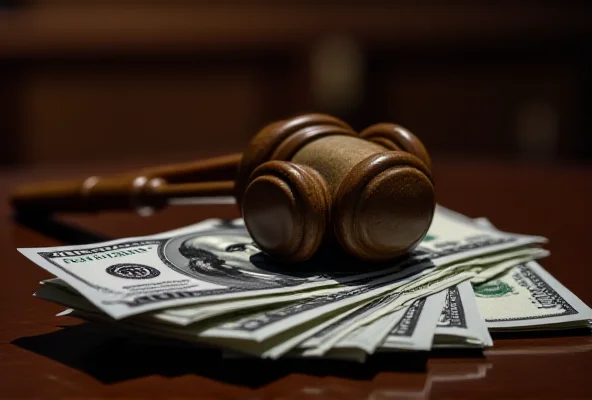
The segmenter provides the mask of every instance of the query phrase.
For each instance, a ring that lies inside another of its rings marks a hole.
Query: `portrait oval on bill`
[[[327,279],[324,274],[304,273],[287,273],[286,268],[279,263],[274,261],[257,247],[244,227],[230,227],[226,224],[222,226],[172,238],[164,245],[163,254],[171,267],[179,272],[197,279],[219,285],[242,289],[262,289],[291,286]]]

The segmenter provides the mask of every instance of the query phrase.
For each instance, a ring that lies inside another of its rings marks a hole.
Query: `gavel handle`
[[[11,204],[19,213],[29,213],[50,214],[56,212],[94,212],[110,210],[139,210],[143,208],[159,209],[164,207],[172,199],[178,199],[209,196],[234,196],[234,181],[226,181],[174,184],[168,184],[160,178],[148,178],[144,176],[122,176],[105,178],[97,177],[90,177],[82,181],[59,182],[24,186],[16,189],[11,196]]]
[[[242,157],[241,153],[232,154],[191,162],[172,164],[147,168],[134,172],[136,176],[144,176],[153,178],[157,177],[165,180],[169,183],[190,182],[223,181],[235,180]]]
[[[216,196],[234,196],[234,180],[240,159],[240,153],[189,163],[175,164],[143,169],[132,174],[128,173],[112,177],[92,177],[82,180],[27,185],[17,188],[11,196],[11,203],[18,212],[50,213],[57,212],[95,212],[103,210],[119,210],[140,209],[146,207],[157,209],[164,207],[170,200],[191,197]]]

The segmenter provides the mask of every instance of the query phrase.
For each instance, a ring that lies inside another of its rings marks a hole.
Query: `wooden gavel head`
[[[310,114],[271,124],[253,138],[243,156],[236,182],[236,194],[248,231],[260,248],[275,257],[294,262],[308,260],[325,241],[336,242],[348,253],[363,260],[378,261],[400,256],[418,244],[428,231],[435,209],[435,193],[430,171],[430,159],[422,143],[412,134],[400,126],[385,123],[374,125],[358,134],[342,121],[323,114]]]
[[[435,197],[430,158],[422,143],[411,133],[398,125],[382,123],[371,126],[358,134],[345,122],[325,114],[309,114],[269,124],[252,139],[244,153],[191,163],[162,166],[110,177],[91,177],[81,181],[28,186],[17,189],[11,199],[14,207],[21,212],[94,211],[109,209],[124,209],[145,207],[160,208],[173,198],[234,194],[243,216],[246,227],[256,244],[271,256],[286,262],[300,262],[311,258],[323,243],[337,245],[356,258],[369,261],[380,261],[395,258],[414,248],[423,238],[429,229],[435,209]]]

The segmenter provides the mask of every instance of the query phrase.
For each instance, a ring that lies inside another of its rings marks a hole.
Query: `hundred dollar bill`
[[[335,266],[315,265],[294,269],[274,262],[255,246],[241,221],[210,220],[184,228],[151,236],[116,240],[92,245],[18,249],[27,257],[65,282],[110,316],[117,319],[154,310],[208,302],[286,293],[337,285],[353,285],[368,277],[380,276],[400,270],[403,265],[407,266],[428,260],[437,267],[491,253],[544,243],[544,238],[491,231],[455,218],[454,214],[438,206],[431,227],[424,240],[402,263],[388,268],[362,273],[351,272],[351,266],[344,266],[341,273]]]
[[[364,273],[354,272],[345,265],[343,273],[331,268],[312,268],[304,266],[293,270],[272,260],[260,251],[253,243],[241,220],[233,221],[208,220],[198,224],[172,231],[150,236],[117,240],[91,245],[19,249],[25,256],[62,280],[111,317],[117,319],[154,310],[192,304],[287,293],[339,285],[350,286],[370,277],[380,276],[400,270],[399,266]]]
[[[592,319],[592,310],[570,291],[546,271],[537,262],[530,262],[514,268],[499,278],[474,286],[474,291],[478,308],[490,331],[564,329],[582,327],[589,327]]]
[[[533,261],[514,268],[497,279],[485,281],[478,279],[472,281],[479,309],[485,320],[490,331],[519,330],[538,330],[555,329],[590,328],[592,324],[592,310],[574,294],[551,275],[539,264]],[[496,227],[486,218],[475,218],[474,223],[482,228],[497,231]]]
[[[436,328],[432,348],[446,347],[491,347],[493,342],[483,319],[479,313],[472,287],[469,281],[448,289],[446,295],[445,301]]]

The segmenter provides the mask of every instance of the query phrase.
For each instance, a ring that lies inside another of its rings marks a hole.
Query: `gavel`
[[[373,262],[394,259],[413,249],[425,236],[431,224],[436,204],[430,157],[419,139],[403,127],[388,123],[374,124],[358,134],[344,121],[325,114],[308,114],[268,124],[251,140],[243,154],[233,154],[200,161],[154,167],[107,177],[93,176],[80,181],[50,183],[20,187],[12,194],[11,203],[19,213],[90,212],[148,208],[156,210],[164,207],[173,199],[231,195],[235,197],[249,234],[262,251],[283,262],[296,263],[310,259],[324,243],[328,246],[336,245],[358,259]]]

